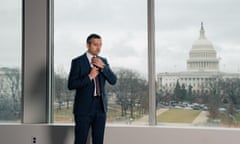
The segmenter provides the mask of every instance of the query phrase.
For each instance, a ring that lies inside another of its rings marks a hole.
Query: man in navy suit
[[[107,107],[108,107],[107,102],[107,97],[105,91],[105,83],[106,81],[114,86],[117,80],[116,75],[112,71],[106,59],[98,55],[100,52],[102,45],[102,41],[100,36],[96,34],[90,34],[87,39],[87,48],[88,48],[87,52],[80,56],[73,59],[71,64],[71,68],[68,81],[68,88],[71,90],[76,90],[76,93],[74,101],[73,111],[75,122],[75,137],[74,144],[86,144],[87,139],[90,126],[92,129],[92,138],[93,144],[103,144],[104,138],[104,132],[105,128]]]

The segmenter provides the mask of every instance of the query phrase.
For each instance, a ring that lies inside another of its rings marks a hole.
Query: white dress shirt
[[[95,56],[93,55],[88,52],[86,52],[86,53],[90,66],[93,67],[92,60],[92,58]],[[93,79],[94,81],[94,88],[95,86],[94,91],[94,96],[97,96],[96,88],[96,84],[95,79]]]

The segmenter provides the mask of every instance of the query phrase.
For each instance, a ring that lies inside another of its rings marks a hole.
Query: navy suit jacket
[[[89,74],[91,70],[91,66],[87,57],[86,53],[72,60],[70,72],[68,80],[68,89],[71,90],[76,90],[76,92],[74,100],[73,113],[76,115],[85,115],[89,113],[93,101],[94,95],[94,90],[95,86],[94,85],[94,81],[89,78]],[[100,84],[102,99],[103,104],[104,108],[104,111],[107,112],[108,105],[107,101],[108,101],[105,90],[105,83],[106,81],[113,85],[116,83],[117,79],[116,75],[113,73],[106,59],[102,57],[98,56],[104,63],[105,65],[104,69],[102,69],[98,76]]]

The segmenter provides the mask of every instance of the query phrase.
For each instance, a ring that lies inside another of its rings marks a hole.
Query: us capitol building
[[[220,79],[225,79],[240,78],[240,73],[231,73],[221,72],[219,69],[219,58],[217,58],[217,53],[212,44],[206,37],[205,35],[205,31],[202,23],[201,22],[201,26],[199,39],[194,42],[191,49],[189,53],[189,57],[187,61],[187,71],[179,72],[170,72],[158,73],[157,78],[157,85],[158,90],[163,89],[161,90],[173,91],[176,85],[177,81],[178,81],[181,87],[184,83],[184,85],[187,90],[189,86],[191,86],[192,90],[196,92],[199,92],[205,89],[206,85],[210,82],[214,80]]]

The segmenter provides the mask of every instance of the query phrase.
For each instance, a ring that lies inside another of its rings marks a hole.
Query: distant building
[[[190,86],[191,86],[193,91],[202,91],[207,90],[206,86],[210,81],[220,79],[218,78],[229,79],[236,78],[240,78],[240,73],[229,73],[221,72],[219,69],[219,60],[217,57],[217,53],[212,44],[206,37],[205,35],[205,31],[203,25],[203,23],[201,23],[200,35],[199,39],[194,42],[191,49],[189,53],[189,57],[187,61],[187,71],[179,72],[170,72],[158,73],[157,77],[158,89],[159,90],[161,89],[167,91],[173,91],[176,85],[177,81],[179,81],[180,85],[184,84],[186,88],[186,89]]]
[[[189,53],[189,58],[187,61],[187,70],[190,71],[197,71],[195,72],[204,71],[211,71],[215,72],[219,71],[219,60],[218,60],[216,51],[210,41],[206,39],[205,35],[205,31],[203,27],[203,23],[201,23],[201,26],[200,35],[199,39],[194,42],[192,46],[192,48]]]

